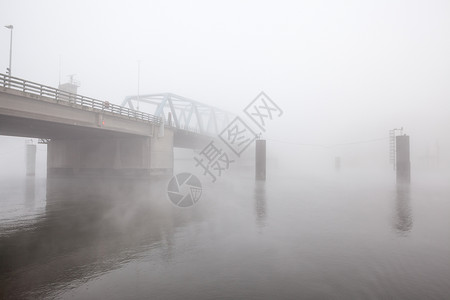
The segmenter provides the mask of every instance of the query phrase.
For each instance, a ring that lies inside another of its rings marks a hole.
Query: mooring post
[[[410,141],[408,135],[400,135],[396,137],[396,173],[397,183],[410,183]]]
[[[26,147],[26,175],[29,176],[35,176],[36,156],[36,145],[32,144],[27,144]]]
[[[255,166],[255,176],[256,180],[266,180],[266,140],[264,140],[258,139],[257,141],[256,139]]]

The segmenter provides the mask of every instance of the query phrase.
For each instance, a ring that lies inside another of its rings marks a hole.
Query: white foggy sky
[[[386,136],[389,129],[403,125],[416,141],[420,140],[424,149],[438,140],[442,146],[448,145],[450,80],[450,1],[43,1],[0,1],[0,19],[3,25],[14,24],[13,75],[57,87],[60,56],[62,61],[62,82],[67,81],[67,75],[76,74],[81,83],[80,94],[120,104],[125,96],[137,93],[137,61],[141,59],[141,93],[171,92],[239,113],[262,89],[284,109],[285,115],[272,125],[271,133],[280,139],[328,144]],[[9,57],[9,30],[3,27],[0,31],[0,72],[5,73]]]

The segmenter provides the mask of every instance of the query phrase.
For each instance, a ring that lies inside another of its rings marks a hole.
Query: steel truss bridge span
[[[158,94],[135,95],[126,97],[122,103],[123,106],[135,111],[144,110],[156,117],[161,118],[166,125],[172,126],[179,130],[182,130],[208,136],[217,136],[229,123],[236,116],[228,112],[199,102],[194,100],[171,93],[160,93]]]

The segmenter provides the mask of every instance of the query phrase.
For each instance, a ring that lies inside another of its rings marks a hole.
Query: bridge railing
[[[103,101],[75,94],[26,80],[0,73],[0,86],[11,89],[21,91],[28,94],[45,97],[53,99],[57,103],[71,104],[75,107],[77,106],[82,109],[90,109],[103,111],[133,119],[145,121],[158,125],[162,123],[162,118],[150,114],[133,110],[129,108],[111,103],[107,101]]]

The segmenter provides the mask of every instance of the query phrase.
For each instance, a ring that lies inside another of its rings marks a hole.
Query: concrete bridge
[[[173,147],[198,149],[204,146],[225,126],[230,114],[189,99],[171,94],[158,94],[152,97],[146,96],[141,99],[134,97],[127,97],[125,101],[129,107],[122,106],[64,91],[0,73],[0,135],[48,139],[47,166],[49,176],[85,174],[114,175],[145,175],[165,173],[171,173],[173,169]],[[136,110],[133,106],[133,100],[148,104],[151,99],[157,106],[155,115]],[[218,123],[219,115],[222,115],[222,123]],[[160,103],[154,102],[162,95]],[[205,109],[209,109],[209,115]]]

